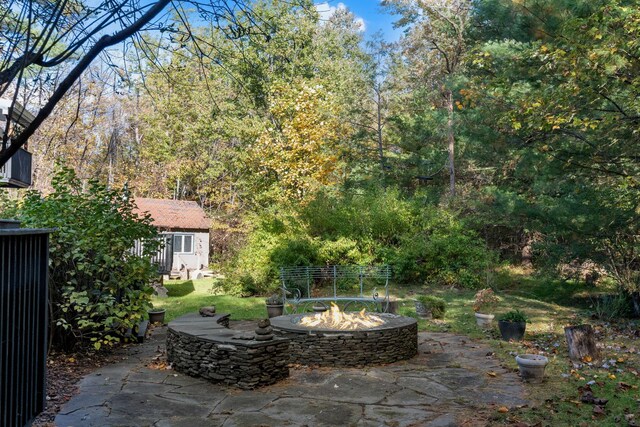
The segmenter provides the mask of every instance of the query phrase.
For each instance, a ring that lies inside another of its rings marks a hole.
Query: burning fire
[[[354,330],[362,328],[371,328],[381,325],[386,322],[378,316],[370,314],[366,314],[364,309],[357,313],[342,312],[335,303],[331,303],[330,310],[310,316],[303,317],[299,324],[309,327],[321,327],[339,330]]]

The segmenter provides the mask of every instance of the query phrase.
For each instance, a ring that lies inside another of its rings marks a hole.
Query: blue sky
[[[398,41],[402,31],[393,29],[392,23],[398,18],[383,11],[379,5],[379,0],[329,0],[322,2],[316,0],[316,7],[320,13],[331,13],[331,9],[341,7],[346,7],[364,22],[366,36],[369,37],[377,31],[381,29],[387,41]]]

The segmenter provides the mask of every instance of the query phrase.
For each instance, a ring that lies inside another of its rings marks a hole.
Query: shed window
[[[191,234],[175,234],[174,237],[174,246],[173,244],[174,253],[182,253],[189,254],[193,253],[193,244],[194,236]]]

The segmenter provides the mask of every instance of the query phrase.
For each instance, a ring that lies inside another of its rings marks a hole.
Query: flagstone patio
[[[521,382],[516,373],[502,368],[488,347],[462,336],[442,333],[419,333],[419,355],[408,361],[366,368],[291,368],[290,378],[277,384],[256,390],[244,391],[232,387],[214,384],[167,369],[163,362],[166,330],[159,327],[144,344],[130,348],[121,363],[102,368],[81,380],[79,393],[64,406],[55,421],[57,426],[225,426],[461,426],[485,425],[488,413],[495,412],[498,406],[512,407],[527,404]],[[251,329],[256,322],[238,322],[232,327]]]

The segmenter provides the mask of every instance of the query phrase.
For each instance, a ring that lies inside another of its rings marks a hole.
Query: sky
[[[396,41],[400,38],[401,30],[393,29],[393,23],[398,17],[387,14],[380,6],[380,0],[330,0],[323,2],[316,2],[316,7],[320,14],[321,18],[328,17],[335,9],[345,7],[355,14],[358,21],[362,24],[367,38],[371,36],[377,31],[381,30],[384,36],[387,41]]]

